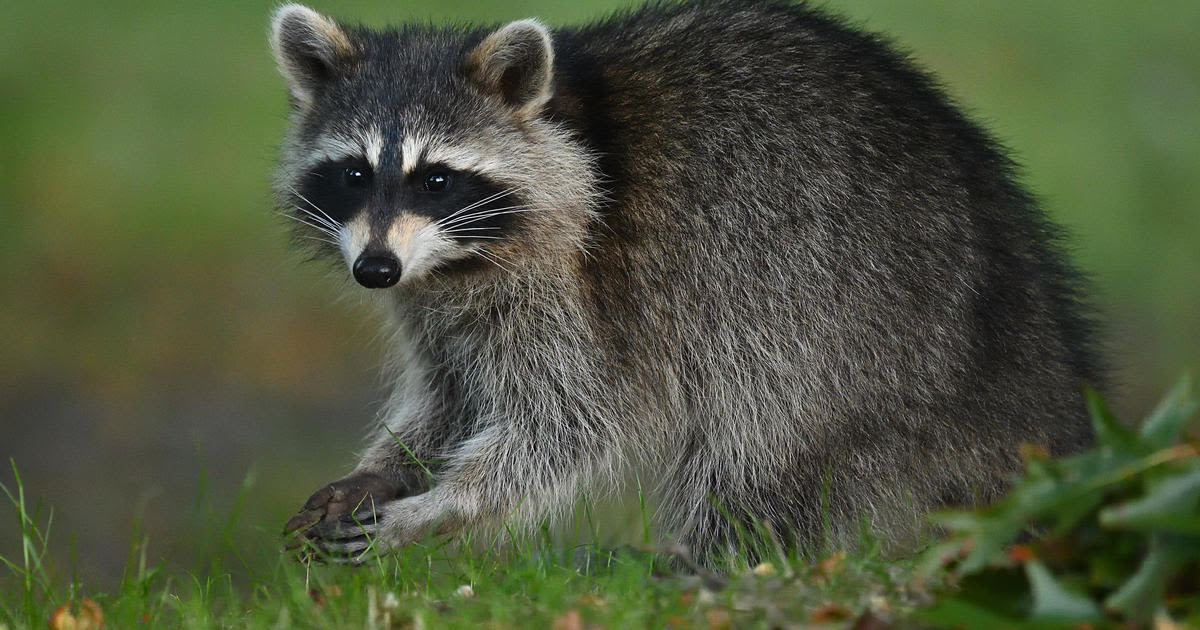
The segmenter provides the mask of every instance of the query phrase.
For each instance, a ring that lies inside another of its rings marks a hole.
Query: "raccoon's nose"
[[[357,259],[353,266],[353,276],[359,284],[367,288],[386,288],[395,285],[401,276],[401,264],[395,257],[387,255],[368,255],[364,254]]]

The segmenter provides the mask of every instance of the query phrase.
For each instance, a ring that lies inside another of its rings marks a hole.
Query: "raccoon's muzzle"
[[[364,253],[358,257],[352,268],[353,276],[358,283],[367,288],[387,288],[396,284],[401,277],[402,269],[400,261],[395,256]]]

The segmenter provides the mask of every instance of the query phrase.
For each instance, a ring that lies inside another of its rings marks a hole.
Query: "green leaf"
[[[979,604],[954,597],[945,597],[936,602],[933,606],[918,612],[916,616],[925,623],[934,624],[938,627],[967,628],[974,630],[1010,630],[1018,626],[1023,627],[1022,620],[1002,615]]]
[[[1089,387],[1084,390],[1098,446],[1106,446],[1118,451],[1138,450],[1138,436],[1119,422],[1111,412],[1104,401],[1096,391]]]
[[[1164,448],[1178,443],[1180,434],[1186,422],[1193,414],[1197,407],[1196,401],[1192,399],[1190,378],[1185,376],[1180,381],[1144,422],[1140,430],[1141,437],[1159,448]]]
[[[1179,517],[1194,513],[1200,501],[1200,465],[1188,473],[1166,478],[1158,484],[1146,495],[1136,500],[1105,508],[1099,513],[1099,521],[1105,527],[1125,529],[1154,529],[1166,524],[1181,523]],[[1200,515],[1192,517],[1196,525],[1196,529],[1200,530]]]
[[[1090,599],[1084,595],[1071,592],[1063,587],[1040,561],[1032,560],[1024,564],[1033,599],[1032,617],[1037,620],[1087,621],[1099,618],[1101,614],[1099,607]]]
[[[1150,550],[1135,573],[1104,601],[1105,608],[1122,613],[1131,619],[1146,620],[1162,605],[1166,582],[1175,566],[1175,562],[1172,557],[1174,550],[1162,543],[1159,536],[1152,537]]]
[[[1029,610],[1029,598],[1027,584],[1020,570],[1013,568],[991,570],[963,579],[955,592],[939,599],[932,607],[921,614],[923,620],[937,624],[941,627],[964,627],[973,629],[1022,627]]]
[[[1025,526],[1026,520],[1022,514],[1015,510],[1011,499],[1007,499],[1002,502],[987,509],[942,511],[930,514],[929,518],[932,522],[958,534],[963,543],[968,543],[966,556],[954,567],[961,575],[969,575],[1002,558],[1003,549]]]
[[[938,624],[983,627],[1051,628],[1105,619],[1105,612],[1120,616],[1121,620],[1145,623],[1155,611],[1163,609],[1165,594],[1180,568],[1200,561],[1200,460],[1192,444],[1179,443],[1186,417],[1195,410],[1183,386],[1178,387],[1137,432],[1116,420],[1095,392],[1086,392],[1097,438],[1095,447],[1065,458],[1032,461],[1006,497],[987,508],[940,513],[932,518],[956,535],[930,555],[929,568],[948,566],[961,577],[959,592],[943,597],[923,619]],[[1029,554],[1008,554],[1008,548],[1024,532],[1038,532],[1030,545],[1036,555],[1017,569],[1012,565]],[[1187,592],[1173,594],[1190,598]],[[964,554],[956,564],[952,558]]]
[[[1068,485],[1053,479],[1044,479],[1031,482],[1025,482],[1014,488],[1010,496],[1017,512],[1026,517],[1034,517],[1049,512],[1066,498],[1064,495]]]
[[[1072,496],[1065,497],[1059,504],[1054,515],[1054,524],[1052,532],[1054,536],[1061,536],[1075,528],[1096,511],[1099,505],[1103,502],[1104,494],[1100,489],[1086,489],[1081,492]]]
[[[1004,550],[1020,533],[1025,527],[1024,522],[1013,520],[999,520],[991,526],[984,528],[970,538],[973,545],[967,555],[957,567],[959,572],[965,575],[971,574],[984,568],[989,564],[1001,562],[1005,559]]]
[[[928,579],[941,575],[947,565],[955,561],[963,551],[965,540],[961,537],[955,537],[930,547],[923,552],[914,568],[914,573]]]

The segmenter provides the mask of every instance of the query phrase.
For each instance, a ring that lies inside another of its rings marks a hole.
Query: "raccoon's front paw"
[[[432,531],[441,533],[443,529],[435,527],[439,521],[430,509],[429,494],[423,494],[365,507],[337,518],[326,518],[311,526],[304,534],[312,550],[320,554],[323,560],[336,563],[360,564],[368,558],[372,550],[384,553],[396,550],[419,540]]]
[[[398,484],[383,477],[372,473],[355,473],[343,479],[331,483],[317,490],[308,500],[300,511],[286,523],[283,534],[297,542],[300,536],[310,539],[321,538],[324,530],[357,512],[370,514],[373,508],[394,500],[400,496],[402,489]]]
[[[304,532],[310,547],[329,562],[359,564],[369,558],[372,551],[386,553],[414,543],[431,534],[446,534],[458,530],[465,521],[460,512],[448,510],[445,502],[435,490],[421,494],[365,507],[336,519],[323,519]]]

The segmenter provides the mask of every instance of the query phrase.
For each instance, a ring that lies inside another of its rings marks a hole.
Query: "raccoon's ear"
[[[295,103],[302,105],[311,104],[316,91],[333,76],[340,62],[353,55],[353,46],[346,34],[335,22],[302,5],[288,4],[275,11],[271,23],[271,46],[280,71],[287,81],[289,92]]]
[[[552,91],[553,48],[549,30],[540,22],[532,18],[509,23],[484,39],[467,57],[466,68],[468,75],[483,92],[497,96],[523,115],[535,115],[550,98]]]

